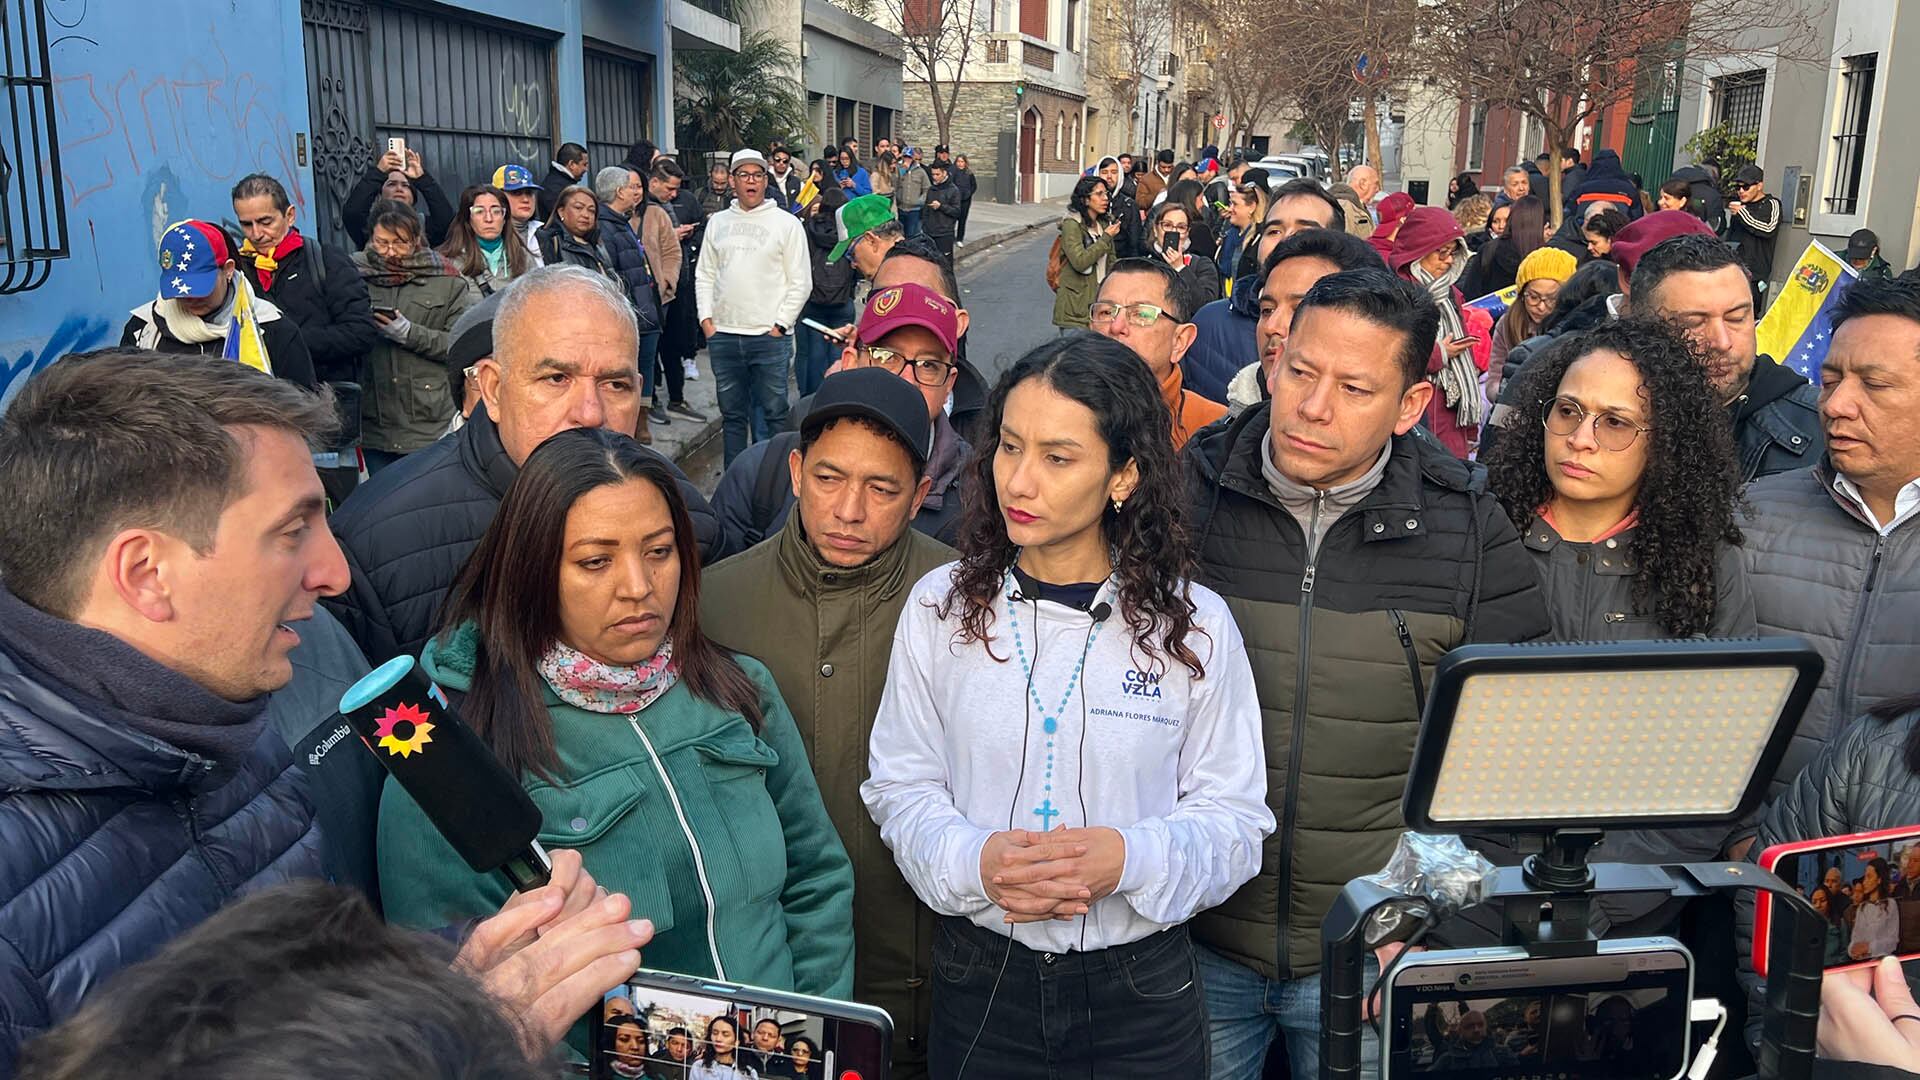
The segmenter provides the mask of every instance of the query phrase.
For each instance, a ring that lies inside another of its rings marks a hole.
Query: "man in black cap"
[[[1893,269],[1880,255],[1880,239],[1873,230],[1864,228],[1851,233],[1843,256],[1862,278],[1875,278],[1883,280],[1893,277]]]
[[[934,446],[934,431],[920,387],[878,365],[831,374],[823,380],[785,464],[796,508],[767,540],[704,571],[701,592],[701,626],[717,643],[761,660],[772,674],[811,754],[822,798],[855,868],[856,999],[885,1008],[895,1019],[894,1076],[924,1076],[934,918],[905,882],[858,794],[868,774],[867,746],[889,667],[894,626],[914,583],[954,557],[952,550],[910,526],[930,487],[927,465]],[[916,327],[907,285],[897,298],[898,325]],[[952,322],[951,304],[933,321]],[[894,333],[886,341],[906,341],[908,335]]]
[[[1750,164],[1741,168],[1734,179],[1734,200],[1728,208],[1724,238],[1736,246],[1741,261],[1752,281],[1754,319],[1758,319],[1764,308],[1764,300],[1773,266],[1773,252],[1782,217],[1780,200],[1765,191],[1763,170],[1757,165]]]

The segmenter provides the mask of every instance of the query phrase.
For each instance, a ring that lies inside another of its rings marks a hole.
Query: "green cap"
[[[887,195],[870,194],[851,199],[835,212],[839,240],[829,255],[829,262],[838,262],[854,242],[874,228],[895,218],[893,203]]]

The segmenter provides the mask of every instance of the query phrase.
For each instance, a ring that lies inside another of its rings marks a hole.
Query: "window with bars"
[[[1489,108],[1488,103],[1482,102],[1474,105],[1471,110],[1466,167],[1468,171],[1478,172],[1484,167],[1484,148]]]
[[[1731,132],[1757,135],[1760,130],[1764,100],[1766,74],[1764,70],[1754,70],[1719,77],[1713,80],[1713,94],[1715,105],[1714,124],[1725,128]]]
[[[0,185],[0,296],[38,289],[50,276],[53,261],[70,256],[68,225],[63,194],[48,30],[44,3],[27,0],[8,0],[0,11],[0,107]]]
[[[1856,212],[1866,150],[1872,98],[1877,68],[1877,53],[1844,58],[1841,74],[1841,104],[1837,123],[1832,137],[1834,164],[1829,191],[1825,199],[1825,206],[1828,213],[1849,214]]]

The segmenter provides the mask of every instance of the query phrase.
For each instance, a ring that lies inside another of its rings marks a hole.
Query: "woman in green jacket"
[[[719,649],[698,628],[698,546],[670,467],[622,434],[581,428],[553,436],[530,455],[450,594],[446,627],[422,653],[423,668],[455,700],[466,720],[524,786],[542,812],[541,844],[576,849],[601,885],[631,897],[633,914],[656,927],[643,962],[652,969],[836,998],[852,993],[852,868],[828,816],[792,718],[763,665]],[[496,911],[509,893],[504,877],[472,872],[401,787],[387,783],[378,822],[380,887],[390,922],[429,928]]]
[[[377,471],[405,454],[431,444],[445,434],[456,411],[446,368],[450,328],[460,315],[480,300],[480,292],[447,259],[425,245],[420,216],[408,205],[384,199],[374,205],[369,220],[371,235],[365,249],[351,256],[367,288],[374,321],[382,337],[363,361],[362,447],[370,471]]]
[[[1116,260],[1115,238],[1120,230],[1120,223],[1107,220],[1111,194],[1103,180],[1096,176],[1081,177],[1070,198],[1069,213],[1059,224],[1059,246],[1061,262],[1052,322],[1063,329],[1088,329],[1090,309],[1109,264]]]

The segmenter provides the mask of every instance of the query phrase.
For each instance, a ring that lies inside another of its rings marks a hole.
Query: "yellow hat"
[[[1531,281],[1544,278],[1563,283],[1575,272],[1577,265],[1576,257],[1563,250],[1550,246],[1542,246],[1525,257],[1519,265],[1515,280],[1516,287],[1523,288]]]

